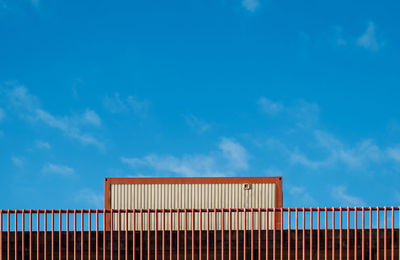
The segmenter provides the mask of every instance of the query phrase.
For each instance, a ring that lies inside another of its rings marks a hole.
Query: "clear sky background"
[[[394,206],[400,203],[400,42],[399,23],[400,3],[396,1],[323,1],[231,0],[134,1],[0,0],[0,208],[103,208],[104,177],[235,176],[284,176],[284,207],[319,206]]]

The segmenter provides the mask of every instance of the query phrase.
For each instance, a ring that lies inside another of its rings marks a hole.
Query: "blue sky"
[[[400,125],[399,86],[400,36],[398,32],[400,3],[396,1],[278,1],[272,0],[97,1],[0,0],[0,183],[0,208],[102,208],[104,177],[151,176],[284,176],[284,207],[317,206],[392,206],[400,203]]]

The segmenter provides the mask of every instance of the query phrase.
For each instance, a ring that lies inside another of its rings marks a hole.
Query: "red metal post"
[[[320,258],[320,210],[318,207],[317,212],[317,260],[321,259]]]
[[[162,260],[165,260],[165,209],[162,209]]]
[[[30,217],[29,215],[30,221],[29,219],[30,227],[29,242],[29,259],[32,260],[32,232],[33,228],[32,225],[33,227],[32,214],[32,210],[30,210],[29,213]]]
[[[137,259],[136,258],[136,213],[135,209],[133,209],[132,216],[132,232],[133,230],[132,234],[133,238],[132,239],[133,247],[132,251],[133,255],[133,260]]]
[[[269,210],[267,207],[266,212],[266,260],[268,260],[269,254]]]
[[[22,259],[24,260],[25,258],[25,210],[22,210]],[[2,252],[0,249],[0,254],[2,254]]]
[[[202,210],[200,210],[199,217],[199,259],[202,259]]]
[[[62,211],[60,208],[59,213],[59,243],[58,247],[59,255],[59,259],[61,259],[62,253]]]
[[[98,250],[99,244],[99,240],[98,236],[99,228],[99,211],[100,210],[96,209],[96,260],[100,259],[99,258],[99,248]]]
[[[362,210],[362,259],[365,259],[365,211],[363,207]]]
[[[391,259],[394,260],[394,224],[395,226],[394,221],[394,207],[392,207],[391,226]]]
[[[177,214],[178,212],[177,219],[177,260],[180,260],[180,211],[178,208]]]
[[[237,208],[236,211],[236,260],[239,260],[239,212]]]
[[[332,259],[335,259],[335,208],[332,208]],[[341,221],[340,223],[340,231],[341,229]],[[341,211],[340,213],[340,219],[341,217]],[[340,239],[340,243],[342,242]]]
[[[3,259],[3,245],[2,247],[3,241],[3,210],[0,210],[0,256],[1,260]]]
[[[39,237],[40,239],[39,233],[40,235],[39,229],[40,231],[40,212],[41,211],[37,210],[37,231],[36,229],[37,233],[37,259],[39,259],[40,253],[40,241]]]
[[[187,209],[184,209],[184,260],[188,259],[187,258]]]
[[[341,207],[339,211],[340,217],[340,235],[339,233],[340,238],[340,242],[339,246],[340,244],[339,258],[342,259],[343,253],[343,246],[342,244],[343,240],[343,236],[342,232],[343,226],[341,225],[343,225],[342,221],[343,215],[342,209]]]
[[[280,229],[281,235],[281,246],[280,255],[281,253],[280,259],[283,260],[283,223],[284,225],[283,220],[283,210],[281,207],[280,212],[281,212],[280,217],[281,222],[280,220],[281,231]]]
[[[221,214],[221,219],[222,217],[221,222],[221,260],[224,260],[224,232],[225,228],[224,223],[224,209],[222,209]]]
[[[295,212],[295,230],[296,228],[295,235],[295,260],[298,260],[298,210],[296,207]]]
[[[140,212],[140,217],[141,221],[140,226],[140,260],[143,260],[143,209],[141,209]]]
[[[231,217],[232,218],[231,210],[229,207],[229,235],[228,233],[229,239],[229,248],[228,259],[231,260],[232,260],[231,252],[232,248],[232,233],[231,235],[232,227],[232,221]],[[259,259],[261,259],[260,257]],[[201,233],[201,230],[200,231]],[[201,260],[201,257],[200,258]]]
[[[118,255],[118,260],[120,260],[121,254],[121,211],[122,210],[118,209],[118,241],[117,239],[118,243],[117,249]],[[149,231],[148,233],[150,233]]]
[[[128,223],[128,214],[129,216],[128,210],[125,210],[125,260],[128,260],[128,226],[129,228]]]
[[[376,207],[377,215],[377,259],[379,259],[380,254],[380,250],[379,250],[380,248],[379,243],[380,245],[379,240],[379,215],[380,211],[379,207]]]
[[[384,207],[384,260],[388,259],[387,258],[387,209],[388,208]]]
[[[111,209],[110,220],[111,225],[110,230],[110,259],[112,260],[113,258],[113,241],[114,225],[114,211],[115,210]]]
[[[358,212],[356,207],[354,207],[354,259],[357,260],[357,229],[358,231],[357,222],[357,214]]]
[[[107,214],[106,210],[103,210],[103,246],[102,244],[103,250],[103,260],[107,259],[106,258],[106,214]]]
[[[155,221],[155,259],[157,260],[158,258],[157,259],[158,253],[158,212],[156,208],[154,215],[155,213],[154,217]]]
[[[347,227],[346,225],[347,229],[347,256],[346,254],[347,260],[351,259],[350,258],[350,254],[349,256],[350,250],[350,229],[349,227],[350,223],[349,219],[350,221],[350,210],[348,206],[347,208],[347,217],[346,222],[347,220]]]
[[[14,222],[15,226],[14,235],[15,235],[14,248],[15,259],[19,258],[18,257],[18,243],[17,239],[18,229],[18,214],[17,210],[13,211],[15,212],[14,214],[15,220],[15,224]]]
[[[215,208],[214,211],[214,260],[217,260],[217,212]]]
[[[325,225],[325,247],[324,245],[325,249],[324,251],[325,253],[325,260],[329,259],[328,258],[328,238],[327,234],[328,230],[328,217],[327,219],[328,212],[326,207],[325,210],[325,223],[324,221]]]
[[[66,213],[66,232],[67,230],[66,237],[66,259],[69,259],[69,210],[67,210]]]
[[[369,210],[370,214],[369,219],[369,260],[372,260],[372,209],[370,206]]]
[[[192,234],[192,260],[194,260],[195,250],[195,238],[194,234],[195,228],[195,212],[193,208],[192,210],[192,232],[191,230]]]
[[[77,223],[76,208],[73,213],[74,215],[74,260],[76,260],[76,246],[77,242],[76,237],[77,227]]]
[[[150,244],[151,240],[150,235],[151,232],[149,231],[151,230],[150,225],[151,224],[150,221],[150,211],[148,208],[147,213],[147,251],[148,255],[147,253],[148,258],[146,259],[150,259],[150,255],[151,251]]]
[[[88,213],[88,260],[91,260],[91,229],[92,231],[91,224],[91,211],[89,208]]]
[[[173,237],[172,232],[173,234],[172,230],[173,232],[173,223],[172,218],[173,220],[172,213],[173,213],[171,209],[170,211],[170,232],[169,230],[170,234],[170,260],[172,260],[172,255],[173,245],[172,241]]]
[[[302,222],[302,230],[303,228],[302,233],[303,236],[302,241],[303,242],[302,249],[302,259],[305,260],[305,251],[306,253],[305,249],[306,245],[305,247],[305,208],[303,208],[302,211],[303,215]]]
[[[247,229],[247,218],[246,220],[247,214],[246,209],[244,209],[244,233],[243,237],[244,235],[243,250],[243,259],[246,260],[246,235],[247,231],[246,233]]]
[[[290,241],[291,239],[290,232],[291,234],[291,211],[289,207],[288,212],[288,259],[290,259],[291,253]],[[283,222],[281,222],[282,224],[283,226]]]
[[[84,253],[84,212],[85,211],[81,210],[81,248],[80,246],[81,254],[81,259],[83,259]]]
[[[254,213],[253,215],[254,211],[252,207],[250,215],[251,213],[251,260],[254,260]]]
[[[314,209],[310,208],[310,250],[309,248],[310,252],[310,260],[312,260],[312,252],[313,254],[312,249],[313,245],[312,241],[313,235],[312,237],[313,233],[312,235],[313,231],[313,210]]]
[[[262,231],[261,224],[261,210],[259,207],[258,212],[259,212],[258,219],[258,259],[261,259],[261,229]]]
[[[54,260],[54,210],[55,209],[51,210],[52,223],[51,238],[51,259]]]

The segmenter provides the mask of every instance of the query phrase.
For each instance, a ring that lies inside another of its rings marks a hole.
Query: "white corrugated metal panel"
[[[272,183],[262,183],[250,184],[250,188],[246,189],[245,184],[239,183],[232,184],[111,184],[111,209],[186,209],[241,208],[275,208],[275,193],[276,185]],[[222,229],[222,213],[217,213],[216,227],[214,227],[214,212],[209,213],[209,229]],[[143,229],[155,229],[155,214],[150,214],[150,225],[148,225],[148,220],[147,213],[143,213]],[[188,231],[192,229],[192,214],[189,210],[186,214]],[[140,229],[141,225],[141,218],[140,213],[136,213],[135,222],[136,230]],[[169,231],[171,225],[170,220],[170,213],[166,213],[165,218],[165,228]],[[244,229],[244,214],[239,212],[239,229]],[[199,213],[195,213],[194,229],[198,230],[200,226],[199,219]],[[177,213],[173,213],[172,222],[172,229],[177,230]],[[266,219],[265,212],[261,212],[261,229],[265,229]],[[224,228],[229,230],[229,216],[227,212],[224,215]],[[251,213],[246,213],[246,229],[250,229],[251,221]],[[206,218],[208,213],[202,213],[202,229],[206,228],[207,223]],[[162,213],[158,213],[157,220],[158,229],[162,228]],[[180,229],[184,229],[184,223],[185,213],[180,213]],[[258,228],[258,212],[254,214],[254,228]],[[232,227],[236,227],[236,213],[232,215]],[[132,216],[129,216],[128,229],[132,230]],[[121,223],[123,230],[125,226],[125,216],[122,216]],[[272,228],[272,212],[269,218],[269,227]],[[114,221],[114,228],[118,228],[116,214],[113,223]]]

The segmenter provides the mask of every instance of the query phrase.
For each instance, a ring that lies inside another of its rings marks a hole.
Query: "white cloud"
[[[96,126],[100,126],[101,124],[101,120],[97,113],[95,111],[88,109],[87,109],[83,115],[83,121],[87,123]]]
[[[5,115],[5,113],[3,109],[1,107],[0,109],[0,121],[2,121],[4,119]]]
[[[248,156],[246,150],[238,143],[227,138],[223,138],[219,145],[219,150],[213,151],[208,154],[183,155],[182,157],[178,157],[170,155],[163,155],[151,154],[141,158],[135,158],[121,157],[121,162],[126,164],[135,169],[142,167],[148,168],[160,173],[173,173],[178,175],[194,177],[195,176],[218,176],[233,175],[238,171],[246,170],[248,167],[247,158]]]
[[[84,114],[84,120],[73,117],[58,117],[41,108],[38,98],[28,93],[28,89],[21,85],[17,85],[11,84],[14,86],[11,90],[6,92],[10,106],[17,111],[23,119],[32,122],[38,121],[52,128],[60,130],[64,134],[69,137],[77,140],[86,145],[94,145],[100,149],[104,149],[104,144],[91,135],[82,132],[80,128],[82,121],[92,120],[91,123],[97,123],[101,122],[96,120],[94,111],[89,111],[88,115]]]
[[[375,25],[373,22],[369,22],[366,30],[363,35],[360,36],[357,40],[357,45],[366,49],[373,51],[377,51],[383,45],[377,41],[376,34],[376,30]]]
[[[386,148],[386,152],[390,159],[391,159],[397,162],[400,162],[400,147],[391,147],[387,149]]]
[[[246,151],[243,146],[233,140],[223,137],[219,145],[220,150],[222,151],[224,156],[229,162],[231,166],[235,169],[240,169],[247,170],[248,166],[248,156]]]
[[[11,160],[14,165],[15,166],[19,168],[23,167],[24,163],[24,162],[23,158],[18,157],[14,156],[13,157],[12,155]]]
[[[340,206],[365,206],[366,204],[361,198],[354,196],[351,195],[347,193],[347,187],[343,186],[336,186],[332,188],[331,193],[332,197],[335,199]]]
[[[258,105],[261,111],[269,115],[275,115],[282,111],[284,108],[282,104],[277,102],[273,102],[273,101],[269,99],[264,97],[260,97],[257,102]]]
[[[247,11],[251,12],[255,12],[258,9],[260,5],[259,0],[244,0],[242,1],[242,5]]]
[[[44,165],[42,169],[42,172],[48,174],[65,175],[63,176],[73,175],[75,174],[75,170],[72,168],[64,165],[60,165],[49,163],[45,165]]]
[[[184,116],[185,119],[187,124],[191,127],[198,133],[203,133],[210,129],[210,124],[206,123],[205,121],[201,120],[195,116],[191,114],[189,115]]]
[[[315,169],[323,167],[331,166],[339,162],[353,168],[366,166],[369,163],[373,162],[377,163],[382,162],[385,158],[384,154],[380,148],[369,139],[363,140],[353,147],[349,148],[340,141],[329,134],[325,132],[316,130],[318,131],[314,131],[314,138],[316,139],[311,142],[320,147],[324,153],[328,153],[324,159],[318,160],[314,160],[302,153],[298,151],[290,152],[290,161],[293,163],[300,164],[307,167]]]
[[[51,147],[49,143],[44,141],[38,140],[34,143],[36,143],[36,147],[40,149],[51,149]]]
[[[317,205],[317,202],[314,197],[312,197],[310,193],[302,186],[298,186],[288,185],[288,190],[289,200],[292,205],[296,207],[300,207],[304,206],[304,207],[308,206],[313,206]]]
[[[123,113],[132,112],[139,116],[145,117],[147,115],[149,107],[149,102],[145,100],[143,101],[138,100],[137,98],[133,96],[129,96],[125,99],[121,99],[119,93],[115,93],[114,96],[106,96],[103,103],[106,109],[112,113]]]
[[[90,189],[83,189],[79,191],[78,191],[75,197],[75,201],[82,203],[88,204],[90,206],[96,208],[103,208],[104,206],[104,197],[102,193],[99,193],[94,191]]]

